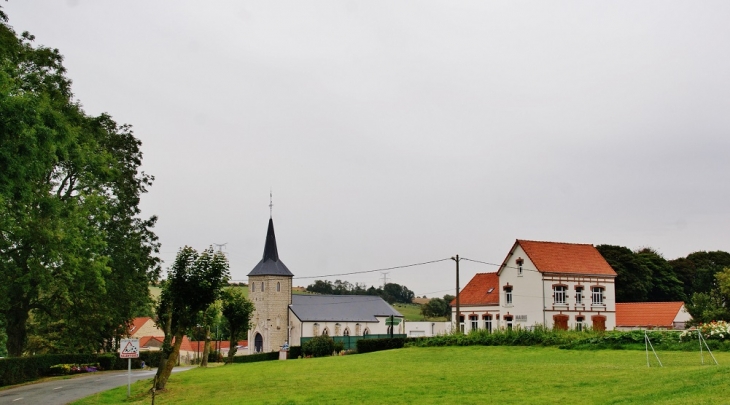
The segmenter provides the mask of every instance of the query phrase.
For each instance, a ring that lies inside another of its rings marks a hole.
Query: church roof
[[[367,295],[295,295],[292,298],[291,310],[301,322],[327,321],[342,322],[377,322],[376,316],[383,317],[387,316],[404,317],[380,297]]]
[[[255,276],[268,275],[293,277],[293,274],[289,270],[284,263],[279,260],[273,224],[273,219],[270,218],[268,226],[264,252],[262,260],[258,263],[248,275],[249,276]]]

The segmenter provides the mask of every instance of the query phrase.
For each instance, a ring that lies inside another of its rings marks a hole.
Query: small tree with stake
[[[220,296],[223,286],[227,283],[229,271],[229,265],[225,256],[220,252],[215,252],[211,246],[199,255],[194,249],[186,246],[179,251],[173,265],[168,274],[168,279],[164,282],[158,309],[158,324],[165,334],[162,350],[164,354],[161,359],[155,380],[155,388],[159,390],[164,388],[179,355],[180,348],[185,332],[198,324],[200,312],[205,310]]]

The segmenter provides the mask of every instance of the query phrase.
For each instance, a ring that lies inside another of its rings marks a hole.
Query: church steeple
[[[268,224],[268,227],[263,257],[263,261],[269,260],[278,261],[278,253],[275,235],[273,223],[273,219],[271,217]]]
[[[261,260],[247,276],[269,275],[294,277],[293,275],[285,265],[279,259],[274,229],[273,220],[274,219],[270,218],[267,233],[263,257]]]

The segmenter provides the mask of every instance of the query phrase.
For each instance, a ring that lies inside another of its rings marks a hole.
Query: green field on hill
[[[730,353],[714,353],[721,366],[709,365],[711,359],[705,353],[705,365],[700,365],[700,352],[658,352],[664,367],[660,367],[652,357],[652,368],[647,368],[645,352],[630,350],[603,350],[589,351],[534,347],[472,347],[410,348],[347,356],[240,364],[206,369],[196,369],[172,375],[168,383],[168,391],[157,395],[156,404],[444,404],[522,403],[539,404],[569,403],[590,404],[630,404],[655,403],[678,404],[714,404],[730,402],[727,389],[730,378]],[[149,404],[150,397],[147,391],[152,384],[149,380],[136,383],[132,386],[132,399],[126,399],[126,386],[90,397],[76,404]]]
[[[421,305],[415,304],[405,304],[397,303],[392,306],[404,316],[406,321],[447,321],[447,317],[428,318],[424,318],[420,311],[421,311]]]

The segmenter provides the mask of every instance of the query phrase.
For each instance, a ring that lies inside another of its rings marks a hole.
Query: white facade
[[[517,240],[497,273],[498,279],[483,277],[482,285],[467,285],[464,292],[472,300],[461,306],[461,329],[466,333],[474,329],[499,328],[503,329],[516,328],[530,329],[536,325],[543,325],[548,328],[573,329],[593,328],[610,330],[616,328],[615,303],[615,273],[592,246],[560,243],[523,241]],[[498,304],[488,303],[497,301],[487,294],[475,295],[475,288],[494,290],[499,296]],[[521,243],[531,246],[531,252],[525,251]],[[455,306],[451,322],[456,323]],[[474,277],[489,275],[495,273],[482,273]]]
[[[386,324],[386,320],[390,317],[376,317],[377,321],[373,322],[335,321],[301,321],[290,309],[290,337],[292,346],[301,346],[301,338],[307,338],[319,336],[325,334],[332,336],[354,336],[377,335],[384,335],[390,332],[389,328]],[[404,334],[404,323],[402,320],[393,331],[394,334]]]
[[[555,319],[567,316],[567,328],[574,329],[578,327],[578,323],[582,322],[582,327],[594,327],[594,321],[599,322],[603,319],[605,329],[615,329],[615,277],[610,276],[550,273],[541,273],[519,244],[517,245],[510,256],[505,260],[510,264],[502,268],[499,274],[500,284],[500,305],[502,312],[502,326],[507,327],[511,316],[513,326],[520,324],[523,328],[538,324],[551,328],[555,327]],[[512,303],[507,302],[507,291],[511,288],[512,294]],[[600,288],[600,299],[596,293],[595,301],[593,291]],[[516,261],[517,257],[523,260],[521,267]]]
[[[448,334],[451,333],[452,327],[452,322],[409,322],[411,321],[405,323],[405,332],[408,337],[429,337]]]

